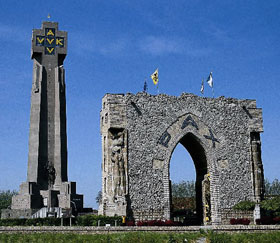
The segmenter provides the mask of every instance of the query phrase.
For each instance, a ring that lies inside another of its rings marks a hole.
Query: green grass
[[[132,233],[126,233],[104,234],[83,234],[64,234],[60,233],[56,234],[44,233],[22,234],[5,234],[7,233],[0,234],[0,242],[10,243],[18,242],[22,243],[27,242],[31,243],[34,242],[43,243],[54,242],[58,243],[69,242],[92,242],[101,243],[118,242],[122,243],[126,242],[139,243],[148,243],[152,242],[169,243],[174,243],[195,242],[196,239],[203,237],[207,238],[207,242],[212,243],[219,242],[232,243],[230,242],[237,243],[244,242],[249,243],[254,242],[258,243],[260,242],[275,243],[280,242],[280,232],[268,233],[234,233],[236,234],[217,233],[211,232],[202,234],[200,233],[152,233],[134,232]]]
[[[12,242],[10,243],[19,242],[28,242],[49,243],[57,242],[55,243],[70,242],[93,242],[100,243],[117,242],[122,243],[126,242],[139,243],[159,242],[164,243],[178,242],[182,243],[186,239],[188,243],[202,236],[198,233],[190,234],[184,234],[152,233],[137,233],[132,233],[125,233],[103,234],[84,235],[78,234],[49,234],[45,233],[31,234],[0,234],[0,242]]]
[[[207,237],[211,243],[261,243],[276,243],[280,242],[280,232],[266,233],[235,233],[231,234],[221,233],[215,233],[211,232],[207,234]]]

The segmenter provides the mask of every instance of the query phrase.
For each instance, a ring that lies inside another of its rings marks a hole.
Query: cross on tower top
[[[34,29],[32,35],[32,58],[37,53],[50,56],[55,56],[59,54],[64,55],[68,54],[67,53],[67,32],[58,30],[58,23],[56,22],[43,22],[42,27],[41,29]]]

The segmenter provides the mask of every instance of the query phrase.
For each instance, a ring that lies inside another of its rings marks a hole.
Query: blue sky
[[[65,60],[67,95],[68,163],[68,179],[77,182],[77,192],[85,195],[85,206],[96,207],[95,198],[101,187],[101,140],[99,128],[99,112],[101,108],[101,99],[105,93],[135,93],[142,91],[145,78],[148,82],[148,92],[152,94],[158,93],[149,77],[155,69],[159,67],[159,92],[179,96],[183,91],[199,95],[201,79],[206,78],[213,70],[215,96],[256,99],[258,107],[263,108],[264,130],[262,137],[262,153],[265,175],[268,179],[280,178],[280,152],[279,108],[280,46],[279,42],[280,32],[280,2],[276,0],[265,1],[229,0],[224,1],[176,0],[171,1],[163,0],[144,1],[126,0],[58,1],[8,1],[0,0],[1,13],[0,24],[0,48],[1,52],[0,73],[0,169],[0,190],[11,189],[18,190],[21,182],[26,181],[28,148],[30,97],[32,82],[32,62],[30,58],[31,36],[33,27],[37,30],[50,12],[51,21],[59,22],[59,30],[68,31],[68,54]],[[194,178],[193,166],[186,151],[178,147],[172,157],[172,177],[175,181]],[[205,96],[211,96],[211,90],[206,86]],[[178,166],[184,166],[185,170],[180,170]]]

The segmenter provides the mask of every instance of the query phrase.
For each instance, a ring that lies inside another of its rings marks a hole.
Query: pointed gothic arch
[[[180,142],[190,154],[194,163],[196,171],[196,204],[198,219],[200,223],[210,223],[211,219],[211,215],[216,213],[214,207],[210,212],[211,205],[211,192],[217,191],[215,183],[210,183],[209,192],[203,191],[203,185],[208,181],[209,175],[211,179],[211,174],[215,175],[215,166],[213,163],[215,154],[214,150],[220,149],[219,148],[220,139],[217,139],[218,136],[214,133],[212,129],[210,128],[195,115],[190,112],[179,117],[176,122],[171,125],[167,129],[162,135],[160,139],[160,144],[166,148],[166,153],[163,170],[164,202],[164,210],[165,218],[170,218],[171,214],[170,195],[171,191],[170,186],[170,163],[173,151]],[[205,197],[210,197],[209,200]]]

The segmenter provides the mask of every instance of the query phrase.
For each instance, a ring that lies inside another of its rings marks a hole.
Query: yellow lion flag
[[[157,85],[158,83],[158,69],[156,69],[154,73],[151,75],[151,79],[152,79],[154,84]]]

